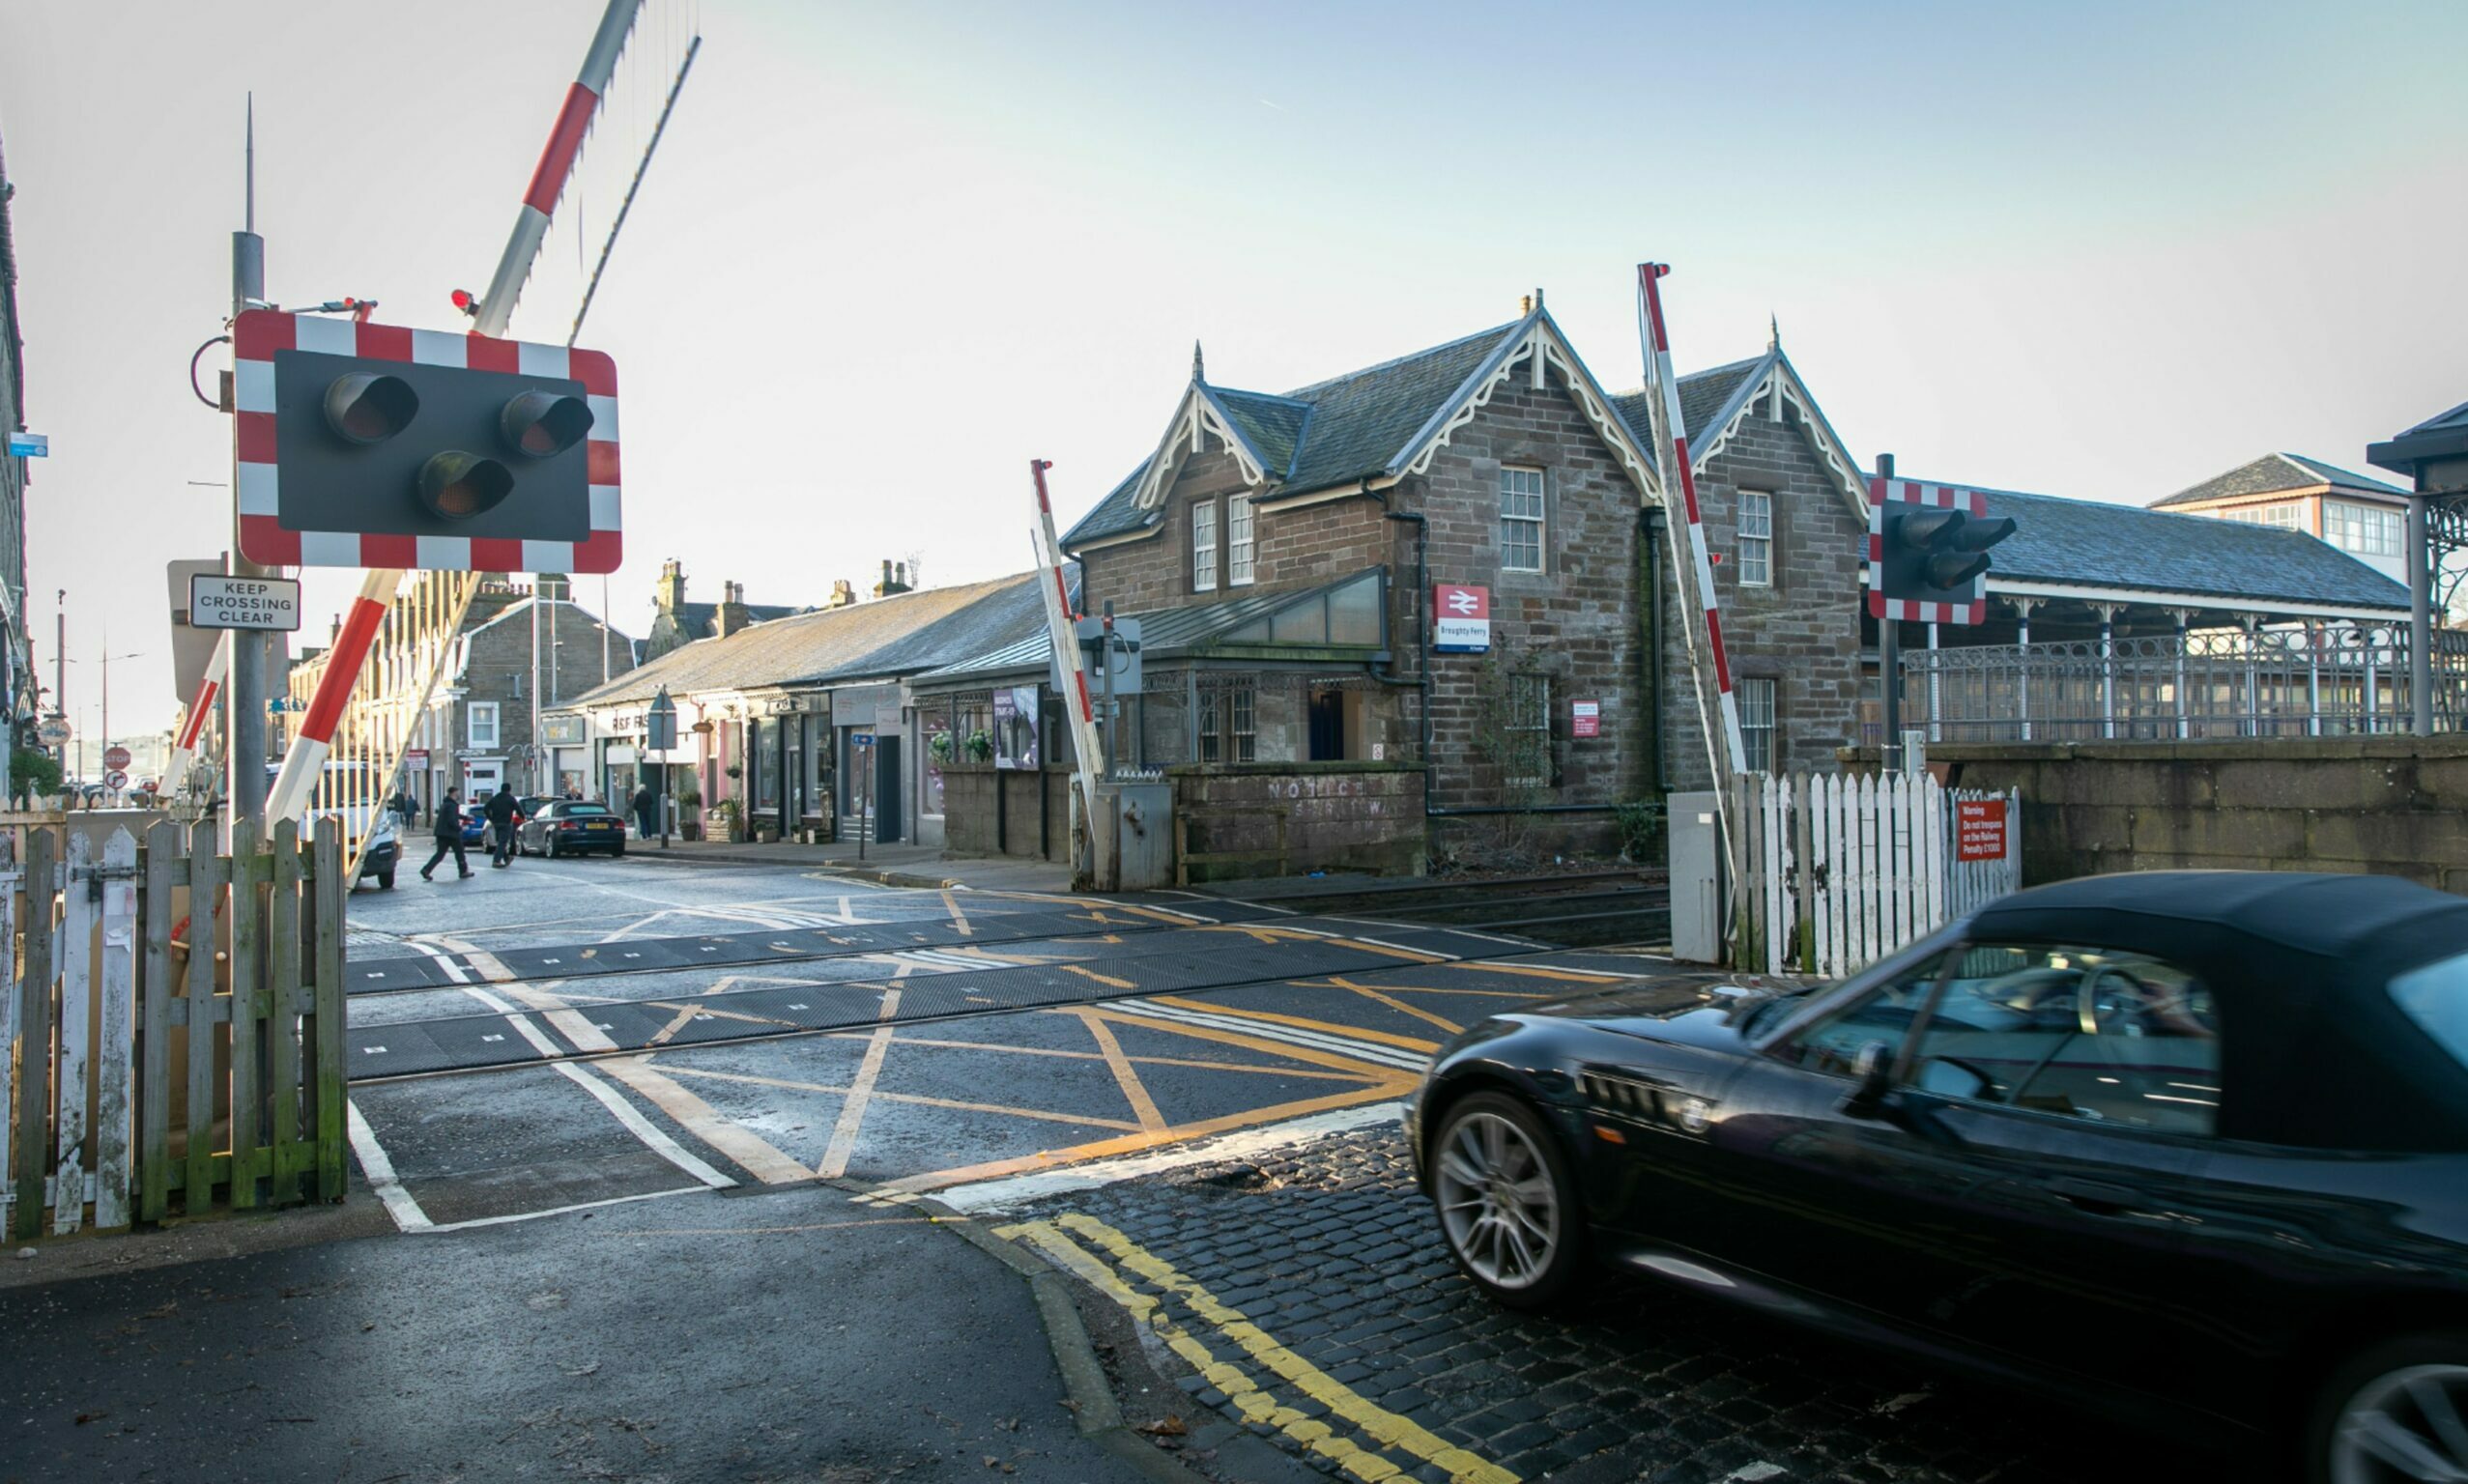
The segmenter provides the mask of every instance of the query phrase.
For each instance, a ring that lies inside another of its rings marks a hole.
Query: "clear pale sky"
[[[1027,567],[1028,458],[1050,457],[1065,518],[1082,511],[1148,451],[1204,339],[1214,382],[1277,391],[1507,320],[1536,285],[1606,385],[1638,383],[1632,264],[1659,257],[1682,370],[1757,354],[1768,320],[1852,448],[1925,476],[2139,503],[2277,448],[2362,468],[2364,444],[2468,398],[2468,163],[2458,100],[2468,5],[2434,3],[1564,5],[704,3],[703,48],[584,333],[621,367],[628,560],[612,588],[618,622],[641,635],[660,559],[681,557],[698,598],[738,579],[757,602],[809,602],[913,553],[935,584]],[[0,0],[0,131],[13,183],[30,426],[52,436],[29,496],[31,611],[47,672],[53,589],[70,589],[70,709],[89,706],[108,625],[118,728],[167,725],[171,696],[161,564],[224,545],[228,478],[229,429],[183,385],[188,356],[228,312],[228,233],[241,223],[243,94],[256,93],[259,222],[278,302],[373,297],[387,322],[455,328],[448,291],[485,286],[534,158],[601,9],[600,0],[433,0],[415,6]],[[516,313],[518,336],[563,339],[576,236],[550,247],[568,276]],[[648,113],[605,122],[586,164],[622,173]],[[357,580],[312,573],[313,633]]]

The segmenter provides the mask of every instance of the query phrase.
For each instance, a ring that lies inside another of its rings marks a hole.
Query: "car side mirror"
[[[1846,1111],[1856,1117],[1874,1117],[1883,1105],[1892,1088],[1891,1077],[1894,1048],[1890,1042],[1880,1040],[1863,1043],[1852,1056],[1851,1070],[1858,1085],[1846,1105]]]

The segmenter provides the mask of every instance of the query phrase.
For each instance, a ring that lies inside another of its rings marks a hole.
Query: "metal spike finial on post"
[[[1769,310],[1769,351],[1779,352],[1780,346],[1778,316]]]
[[[1192,382],[1200,384],[1205,384],[1204,358],[1200,340],[1195,337],[1192,357]]]

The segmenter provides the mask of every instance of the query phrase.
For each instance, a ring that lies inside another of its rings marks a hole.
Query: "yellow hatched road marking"
[[[818,1174],[828,1179],[844,1176],[889,1047],[895,1037],[895,1027],[886,1023],[874,1031],[844,1104]],[[885,989],[877,1019],[888,1022],[895,1018],[903,990]]]
[[[1094,1005],[1087,1010],[1114,1023],[1193,1039],[1209,1041],[1291,1059],[1369,1079],[1386,1080],[1400,1075],[1397,1069],[1345,1056],[1339,1053],[1229,1030],[1157,1017],[1129,1014]]]
[[[1172,996],[1150,996],[1148,1002],[1186,1010],[1305,1029],[1422,1052],[1435,1051],[1440,1043],[1431,1040],[1409,1037],[1344,1024],[1262,1011],[1236,1009],[1225,1005]]]
[[[767,1184],[786,1184],[811,1179],[811,1173],[798,1161],[721,1113],[639,1057],[616,1057],[600,1062],[601,1069],[652,1101],[661,1110],[699,1138]]]
[[[1131,1055],[1126,1058],[1134,1067],[1154,1066],[1256,1074],[1312,1080],[1363,1081],[1363,1074],[1240,1062],[1220,1062],[1159,1056]],[[904,1048],[957,1049],[1088,1061],[1105,1061],[1102,1053],[1052,1047],[1015,1045],[903,1035],[899,1043]],[[833,1039],[859,1039],[872,1033],[833,1032]],[[1078,1010],[1039,1012],[1045,1013],[1078,1015]]]
[[[1462,1031],[1463,1026],[1433,1013],[1409,1004],[1381,991],[1339,977],[1333,977],[1325,983],[1332,986],[1348,990],[1450,1033]]]
[[[1517,965],[1467,960],[1454,963],[1451,967],[1492,973],[1550,979],[1564,982],[1599,985],[1618,985],[1625,982],[1621,977],[1596,974],[1535,965]]]
[[[964,913],[958,904],[953,892],[946,888],[940,893],[941,899],[958,931],[964,937],[973,936],[973,930]]]
[[[898,1179],[876,1186],[866,1199],[886,1199],[1143,1151],[1223,1132],[1400,1097],[1414,1090],[1419,1079],[1398,1073],[1366,1087],[1174,1127],[1159,1132],[1136,1132],[1036,1154]],[[1386,1074],[1391,1069],[1372,1069]]]
[[[1102,1019],[1082,1010],[1078,1016],[1097,1043],[1105,1062],[1137,1118],[1143,1132],[1159,1132],[1164,1130],[1167,1125],[1114,1036]]]
[[[1064,972],[1071,973],[1107,986],[1122,989],[1134,989],[1138,986],[1132,981],[1100,973],[1077,964],[1064,964],[1057,966]]]
[[[871,1099],[972,1112],[986,1113],[1089,1127],[1134,1131],[1137,1126],[1126,1121],[1018,1107],[942,1099],[919,1095],[890,1093],[875,1089]],[[845,1097],[854,1090],[850,1087],[671,1066],[668,1070],[676,1076],[750,1084]]]

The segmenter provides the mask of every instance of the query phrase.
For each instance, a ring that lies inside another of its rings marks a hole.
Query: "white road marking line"
[[[602,1199],[522,1213],[470,1219],[427,1227],[428,1232],[445,1233],[497,1225],[524,1222],[574,1213],[674,1196],[708,1193],[709,1185],[696,1184],[687,1186]]]
[[[750,1130],[733,1122],[652,1066],[646,1057],[614,1058],[597,1066],[659,1106],[664,1113],[763,1183],[773,1184],[799,1183],[813,1178],[809,1169]]]
[[[934,1192],[934,1199],[964,1213],[1003,1212],[1056,1195],[1098,1188],[1111,1184],[1191,1166],[1252,1156],[1331,1136],[1401,1121],[1403,1102],[1390,1101],[1344,1109],[1141,1154],[1031,1174],[954,1186]]]
[[[389,1159],[355,1102],[347,1099],[347,1136],[375,1193],[402,1232],[432,1229],[434,1224],[399,1181]]]
[[[686,1174],[712,1188],[732,1187],[738,1183],[691,1154],[658,1128],[590,1070],[562,1060],[555,1064],[558,1070],[590,1093],[637,1138]]]
[[[885,1022],[873,1032],[859,1068],[850,1084],[824,1156],[816,1173],[826,1179],[844,1176],[896,1028]],[[896,1017],[903,990],[896,987],[884,990],[877,1018],[889,1023]]]
[[[1395,1047],[1239,1016],[1215,1014],[1158,1006],[1139,999],[1108,1002],[1106,1010],[1172,1022],[1200,1025],[1333,1052],[1360,1060],[1420,1073],[1427,1065],[1429,1057]]]

